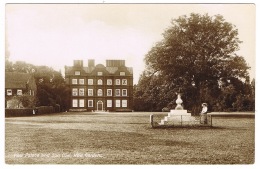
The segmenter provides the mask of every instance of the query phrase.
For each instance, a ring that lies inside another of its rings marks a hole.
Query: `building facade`
[[[31,96],[35,97],[36,96],[37,88],[35,80],[32,74],[27,73],[9,72],[5,72],[5,107],[8,108],[22,108],[25,106],[18,104],[18,105],[14,107],[15,103],[17,100],[17,96]]]
[[[74,65],[70,67],[65,65],[65,76],[66,82],[69,86],[71,91],[71,103],[70,110],[73,111],[132,111],[133,105],[133,68],[125,66],[125,60],[106,60],[106,66],[99,64],[95,65],[95,60],[88,60],[88,65],[83,67],[83,60],[74,60]]]

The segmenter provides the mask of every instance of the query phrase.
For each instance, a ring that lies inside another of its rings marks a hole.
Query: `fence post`
[[[153,124],[153,114],[151,114],[150,117],[150,122],[152,126],[153,127],[154,127]]]

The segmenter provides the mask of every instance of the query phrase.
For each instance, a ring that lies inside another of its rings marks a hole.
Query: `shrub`
[[[35,108],[37,109],[36,114],[49,114],[54,113],[54,108],[51,106],[42,106]]]

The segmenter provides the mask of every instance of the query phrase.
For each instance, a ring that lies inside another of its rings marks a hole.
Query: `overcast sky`
[[[251,78],[255,76],[255,6],[251,4],[166,4],[8,4],[6,7],[6,24],[8,48],[10,52],[10,60],[15,61],[20,60],[37,65],[46,65],[52,67],[57,70],[64,72],[64,65],[72,66],[73,60],[78,59],[82,60],[95,59],[95,63],[105,64],[105,59],[122,59],[126,60],[126,66],[133,67],[134,71],[134,83],[138,83],[139,75],[144,69],[144,64],[143,59],[145,55],[155,43],[161,40],[163,31],[170,26],[171,19],[177,18],[182,15],[188,15],[193,12],[197,13],[213,15],[219,14],[223,15],[226,20],[236,26],[239,32],[239,39],[244,42],[240,46],[240,50],[238,54],[244,56],[247,62],[251,68],[250,73]]]

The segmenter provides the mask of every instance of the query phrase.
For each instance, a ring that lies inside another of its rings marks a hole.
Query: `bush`
[[[162,112],[170,112],[170,109],[168,107],[164,107],[162,110]]]
[[[49,114],[54,113],[54,108],[51,106],[42,106],[35,108],[37,109],[36,114]]]

